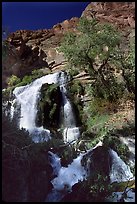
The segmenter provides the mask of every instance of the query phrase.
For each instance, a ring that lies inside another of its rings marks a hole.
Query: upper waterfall
[[[68,79],[68,77],[66,73],[61,71],[56,73],[50,74],[47,75],[37,79],[30,84],[29,84],[25,86],[18,87],[14,89],[13,94],[15,95],[17,104],[21,105],[20,106],[20,119],[19,123],[20,129],[23,128],[27,130],[28,130],[31,135],[34,142],[41,142],[46,140],[47,141],[50,137],[50,130],[46,129],[43,128],[43,126],[39,127],[36,127],[36,122],[35,124],[37,113],[37,103],[39,99],[40,95],[40,91],[43,84],[47,83],[49,84],[53,84],[51,83],[57,84],[60,86],[60,90],[62,94],[63,102],[62,100],[63,112],[64,133],[64,140],[67,141],[72,141],[78,138],[79,136],[79,129],[80,128],[76,127],[75,115],[74,115],[70,101],[67,96],[67,90],[66,86]],[[12,108],[12,116],[13,114],[13,106]]]
[[[50,74],[37,79],[30,84],[25,86],[17,87],[13,92],[13,94],[15,94],[17,101],[21,106],[20,126],[20,129],[23,128],[24,128],[29,131],[30,134],[34,136],[33,137],[34,142],[37,142],[41,141],[46,140],[50,137],[50,131],[42,127],[38,128],[36,127],[35,122],[37,111],[37,99],[38,101],[41,86],[45,83],[51,84],[53,83],[57,83],[58,81],[58,73],[53,73],[55,74]],[[41,139],[40,136],[40,135],[42,135]]]

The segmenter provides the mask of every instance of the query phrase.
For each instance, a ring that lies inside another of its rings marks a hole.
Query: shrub
[[[44,75],[42,71],[38,70],[33,70],[31,73],[31,75],[27,75],[23,77],[21,84],[17,84],[20,85],[26,85],[30,83],[36,79],[42,77]]]
[[[14,75],[12,75],[12,76],[8,78],[8,86],[11,86],[9,87],[14,86],[21,82],[21,79],[18,77]]]
[[[94,115],[92,115],[88,117],[86,122],[87,128],[88,131],[95,134],[97,137],[105,135],[103,134],[108,130],[104,127],[105,125],[105,123],[109,120],[110,116],[106,114],[102,114],[102,115],[97,114],[93,116]]]

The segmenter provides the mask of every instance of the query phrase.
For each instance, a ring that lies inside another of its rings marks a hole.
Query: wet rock
[[[59,128],[60,118],[60,114],[62,102],[62,95],[59,86],[55,84],[50,85],[48,84],[43,84],[41,90],[40,99],[38,103],[38,109],[36,123],[39,126],[48,127],[53,129],[55,128]]]
[[[106,176],[110,175],[109,174],[109,171],[111,166],[111,162],[110,155],[109,156],[108,148],[107,148],[103,146],[99,146],[92,151],[88,153],[83,157],[82,161],[82,165],[86,167],[87,171],[89,172],[89,176],[93,177],[96,174],[100,174]]]

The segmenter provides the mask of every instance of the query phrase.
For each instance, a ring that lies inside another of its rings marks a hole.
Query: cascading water
[[[61,167],[60,169],[60,164],[58,163],[59,159],[60,158],[55,156],[57,155],[52,154],[53,159],[51,160],[54,161],[54,166],[56,166],[56,169],[59,169],[57,177],[54,178],[51,182],[53,186],[53,188],[51,192],[47,197],[45,201],[48,202],[52,202],[57,201],[59,202],[67,193],[71,191],[72,186],[80,181],[82,181],[86,178],[87,174],[85,169],[84,168],[81,164],[81,160],[83,156],[83,154],[79,155],[76,159],[74,159],[72,163],[67,166],[69,167]],[[55,159],[56,157],[56,161]],[[52,164],[53,166],[53,163]]]
[[[55,154],[50,151],[48,152],[49,154],[50,163],[53,169],[53,173],[54,175],[58,175],[60,168],[61,170],[61,166],[60,157],[59,159],[58,155]]]
[[[65,126],[64,133],[64,141],[67,142],[71,142],[76,140],[80,136],[80,132],[78,127],[76,127],[76,122],[74,113],[70,102],[67,96],[67,90],[65,86],[68,80],[67,78],[67,74],[66,77],[64,72],[62,72],[60,78],[60,89],[62,93],[63,101],[63,105],[64,111],[63,109],[64,115],[64,128]]]
[[[102,142],[100,141],[95,147],[89,150],[85,153],[81,153],[76,159],[74,159],[72,163],[67,166],[69,167],[60,167],[59,157],[57,155],[50,152],[50,157],[52,157],[52,162],[51,166],[54,166],[56,170],[57,169],[59,170],[58,173],[57,177],[54,178],[51,182],[53,186],[53,188],[51,192],[47,197],[45,201],[46,202],[59,202],[67,193],[71,192],[72,186],[80,181],[82,181],[88,177],[88,173],[87,169],[84,168],[84,166],[82,166],[81,161],[84,155],[85,155],[94,150],[96,147],[101,146],[102,146]],[[53,163],[54,160],[54,165]],[[56,171],[55,172],[56,174]]]
[[[52,157],[52,168],[54,165],[55,170],[53,174],[57,176],[51,181],[53,188],[51,192],[47,197],[45,201],[46,202],[59,202],[67,193],[71,192],[72,186],[80,181],[82,181],[88,178],[89,174],[92,170],[93,169],[87,169],[86,167],[82,166],[81,161],[83,157],[84,156],[90,153],[99,146],[103,146],[101,140],[95,147],[89,150],[85,153],[80,154],[76,159],[74,159],[72,163],[67,166],[69,167],[61,167],[60,160],[60,159],[57,155],[50,152],[50,157]],[[130,169],[125,163],[117,154],[114,150],[110,149],[109,152],[112,161],[112,165],[111,167],[109,177],[110,175],[110,183],[117,182],[127,181],[131,179],[133,179],[133,175],[130,170]]]
[[[130,170],[129,166],[125,164],[125,163],[118,155],[114,150],[110,149],[109,152],[109,153],[111,157],[112,164],[110,173],[109,177],[110,175],[110,179],[111,183],[116,182],[120,182],[127,181],[131,179],[131,180],[133,179],[133,175]]]
[[[62,93],[63,102],[64,122],[65,129],[64,130],[64,141],[70,142],[77,139],[79,136],[79,128],[74,126],[76,126],[76,124],[75,119],[70,101],[67,97],[67,91],[65,86],[68,80],[67,74],[64,72],[58,72],[56,73],[47,75],[35,80],[35,81],[28,85],[15,88],[16,89],[12,92],[16,97],[16,101],[21,107],[20,125],[20,129],[23,128],[29,131],[30,135],[31,135],[34,142],[38,142],[47,141],[50,137],[50,130],[46,129],[45,130],[42,126],[40,127],[36,127],[35,121],[37,113],[37,102],[39,98],[40,90],[42,85],[46,83],[50,84],[54,83],[60,85],[60,89]],[[13,114],[14,110],[13,106],[11,106],[11,116],[13,119]]]
[[[13,92],[16,97],[15,102],[20,105],[20,110],[21,114],[19,124],[21,128],[28,130],[34,142],[38,142],[47,141],[50,137],[50,130],[45,129],[42,127],[36,127],[35,123],[37,112],[37,102],[39,98],[40,90],[42,85],[46,83],[50,84],[54,83],[59,84],[62,95],[63,101],[62,103],[63,107],[63,122],[64,126],[63,137],[65,142],[72,142],[76,140],[80,135],[79,129],[76,125],[76,122],[73,110],[69,99],[67,95],[67,90],[66,85],[68,81],[67,75],[63,72],[57,72],[59,73],[50,74],[42,77],[36,80],[30,84],[25,86],[15,88]],[[60,158],[55,154],[49,151],[49,160],[53,169],[53,174],[55,177],[51,182],[53,186],[51,193],[50,192],[45,201],[46,202],[57,202],[61,200],[64,196],[66,194],[71,191],[72,186],[80,181],[82,181],[88,177],[88,170],[81,165],[81,161],[84,155],[96,148],[98,146],[103,144],[101,142],[93,148],[94,149],[89,150],[85,153],[81,154],[70,164],[66,167],[61,166]],[[110,171],[110,177],[111,183],[117,181],[117,182],[126,181],[133,177],[133,175],[130,170],[128,166],[122,161],[115,151],[110,150],[110,155],[112,159],[112,165]],[[11,119],[13,117],[15,110],[12,105],[11,110]]]
[[[58,81],[58,73],[53,73],[55,74],[51,74],[47,75],[35,80],[35,81],[28,85],[15,88],[15,89],[13,92],[13,94],[15,94],[17,102],[18,103],[21,105],[20,127],[20,129],[23,128],[29,131],[30,135],[32,135],[32,138],[34,142],[40,142],[45,140],[47,141],[50,137],[50,131],[41,127],[36,127],[35,122],[37,111],[37,99],[38,101],[41,86],[45,83],[51,84],[53,83],[57,83]]]

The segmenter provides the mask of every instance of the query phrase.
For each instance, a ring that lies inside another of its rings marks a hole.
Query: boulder
[[[103,146],[98,146],[97,148],[93,149],[94,150],[88,153],[83,157],[82,162],[83,166],[85,166],[88,172],[90,177],[94,177],[94,175],[101,174],[99,175],[107,176],[109,175],[109,171],[111,166],[111,160],[108,150],[109,149]]]

